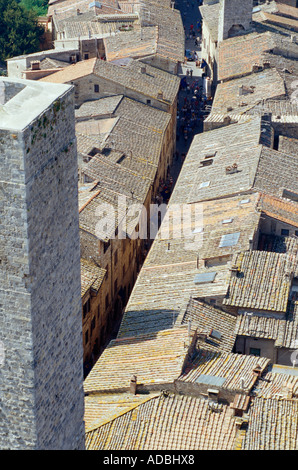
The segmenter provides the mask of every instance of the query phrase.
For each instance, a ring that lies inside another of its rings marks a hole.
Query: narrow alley
[[[177,122],[177,129],[176,152],[172,166],[170,170],[170,185],[172,191],[180,172],[185,157],[191,144],[194,135],[203,131],[203,121],[210,108],[210,103],[204,93],[203,85],[204,69],[201,54],[201,16],[199,8],[202,2],[201,0],[176,0],[175,8],[180,10],[185,32],[185,62],[179,66],[178,74],[181,79],[181,85],[178,97]]]

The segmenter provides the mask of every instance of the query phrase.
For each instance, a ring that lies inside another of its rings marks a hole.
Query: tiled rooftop
[[[190,299],[190,300],[181,324],[191,322],[192,327],[197,329],[198,333],[207,334],[208,338],[204,342],[203,340],[198,343],[199,347],[206,349],[216,350],[226,352],[231,352],[233,348],[236,338],[235,328],[237,320],[236,317],[225,312],[218,308],[215,308],[196,299]],[[212,329],[220,333],[220,338],[218,339],[212,337]]]
[[[279,137],[278,150],[283,153],[294,155],[298,155],[298,139],[288,137],[280,135]]]
[[[92,12],[81,13],[79,16],[64,17],[64,14],[53,15],[54,24],[57,31],[62,33],[66,39],[89,38],[91,37],[100,38],[108,37],[112,35],[119,35],[123,33],[119,30],[125,25],[127,27],[139,28],[139,19],[137,14],[127,14],[118,11],[117,14],[108,14],[99,16]]]
[[[210,131],[199,134],[194,137],[186,160],[179,175],[178,183],[173,194],[177,203],[184,202],[192,203],[202,201],[204,201],[246,192],[252,188],[257,167],[262,147],[259,144],[261,132],[261,122],[259,118],[253,118],[247,122],[234,124]],[[208,166],[200,166],[199,163],[207,157],[214,154],[213,163]],[[235,164],[238,165],[239,172],[231,173],[227,173],[225,168],[230,167]]]
[[[81,296],[83,297],[87,292],[90,289],[94,290],[97,293],[103,280],[106,273],[106,270],[97,265],[94,261],[81,258]]]
[[[285,98],[286,92],[283,79],[277,71],[277,70],[269,68],[271,69],[266,69],[261,72],[252,74],[244,77],[228,81],[217,85],[216,91],[212,107],[212,114],[231,114],[227,111],[227,107],[232,108],[232,114],[242,114],[246,112],[254,106],[263,101],[269,99]]]
[[[48,8],[48,15],[55,15],[58,19],[62,19],[72,17],[77,14],[77,10],[80,10],[80,14],[77,16],[79,17],[86,13],[92,13],[95,17],[95,9],[88,6],[93,2],[86,0],[50,0]],[[118,4],[117,0],[105,0],[105,2],[99,2],[103,6],[99,9],[97,9],[97,14],[102,15],[116,14],[121,14],[121,10],[118,8]]]
[[[298,205],[296,202],[290,201],[266,194],[262,194],[259,201],[258,206],[259,210],[268,216],[281,221],[298,227]]]
[[[173,104],[179,91],[180,81],[179,77],[146,64],[146,66],[140,62],[132,59],[127,62],[125,66],[113,62],[108,62],[94,58],[89,60],[80,61],[75,64],[69,66],[62,70],[40,80],[41,82],[63,83],[67,83],[92,74],[102,78],[119,84],[139,93],[166,103]],[[158,96],[162,90],[163,98]],[[145,74],[140,70],[145,67]]]
[[[149,27],[144,27],[139,31],[126,32],[119,35],[108,37],[104,39],[105,53],[107,61],[111,61],[117,59],[130,57],[137,58],[141,58],[155,53],[157,48],[158,27],[154,26]]]
[[[131,197],[126,198],[126,205],[119,204],[119,194],[112,189],[106,187],[102,190],[95,187],[93,191],[88,190],[84,191],[79,191],[79,200],[80,204],[79,211],[80,211],[79,220],[80,229],[97,237],[99,240],[106,241],[114,237],[116,229],[121,225],[128,235],[132,234],[138,222],[136,220],[136,215],[134,212],[133,217],[128,215],[129,205],[136,204],[136,200]],[[103,217],[104,223],[100,221]]]
[[[242,450],[296,450],[298,445],[298,401],[294,400],[261,398],[255,398],[249,414],[249,425],[243,443]]]
[[[189,336],[187,327],[182,327],[165,330],[152,334],[138,335],[134,337],[112,340],[102,354],[85,380],[84,385],[85,394],[109,392],[129,391],[131,376],[137,376],[137,384],[145,386],[147,388],[161,387],[174,381],[182,372],[183,368],[188,352]]]
[[[297,264],[297,253],[280,253],[257,251],[248,251],[234,256],[233,264],[238,270],[237,276],[231,276],[228,293],[226,297],[222,302],[226,305],[230,305],[245,308],[258,309],[267,311],[286,312],[287,308],[291,284],[291,273],[294,274]]]
[[[298,395],[298,378],[297,369],[290,367],[273,365],[268,367],[268,372],[262,375],[264,380],[259,380],[253,391],[253,395],[260,398],[275,398],[277,399],[282,397],[286,398],[289,393],[292,394],[292,397],[297,399]]]
[[[89,119],[95,117],[104,116],[108,116],[114,113],[117,107],[123,98],[123,95],[116,95],[114,96],[110,96],[96,100],[88,101],[84,102],[78,109],[75,109],[75,116],[77,120],[82,120],[87,118]]]
[[[262,149],[257,170],[255,175],[254,188],[260,191],[268,193],[268,194],[282,196],[284,188],[295,193],[298,193],[298,164],[297,157],[293,155],[277,151],[273,149],[263,146]]]
[[[60,71],[43,78],[38,81],[42,82],[61,83],[65,83],[70,82],[89,75],[93,73],[97,59],[93,58],[88,60],[80,61],[67,67]]]
[[[106,161],[105,157],[96,156],[82,169],[85,175],[93,180],[99,180],[98,189],[104,190],[108,189],[124,196],[131,198],[133,192],[133,197],[136,202],[144,203],[145,201],[152,182],[151,179],[146,176],[139,175],[136,171],[133,172],[125,168],[120,164],[114,164]]]
[[[290,308],[285,318],[279,318],[272,316],[264,316],[260,314],[254,314],[249,316],[249,317],[244,314],[238,315],[236,325],[235,332],[237,335],[246,336],[262,339],[269,339],[274,341],[275,347],[296,348],[298,344],[297,341],[297,331],[298,323],[297,312],[298,314],[297,301]]]
[[[162,2],[155,0],[147,0],[141,3],[140,17],[142,25],[151,25],[158,26],[157,48],[156,53],[168,59],[170,59],[176,62],[180,61],[183,62],[185,54],[185,44],[184,46],[185,35],[182,21],[180,11],[176,9],[172,9],[169,4],[167,5],[168,2]]]
[[[219,2],[212,4],[201,5],[199,8],[203,21],[206,25],[210,33],[211,38],[213,42],[217,42],[218,38],[218,32],[219,10]]]
[[[149,400],[110,422],[86,434],[86,449],[91,450],[212,450],[233,450],[237,433],[236,423],[228,406],[224,405],[220,413],[213,413],[208,406],[208,400],[193,397],[173,395],[166,396],[162,395]]]
[[[252,72],[252,66],[256,63],[262,63],[263,53],[274,48],[274,42],[272,34],[268,32],[259,34],[255,32],[250,34],[229,38],[219,44],[219,54],[218,77],[219,80],[229,79]]]
[[[268,147],[272,142],[272,129],[269,123],[258,117],[251,117],[249,119],[200,134],[194,137],[186,160],[182,168],[173,196],[175,202],[186,202],[191,203],[210,200],[240,193],[244,194],[253,190],[279,196],[283,194],[284,189],[297,193],[298,169],[297,159],[292,155],[280,152]],[[213,160],[212,164],[203,166],[198,164],[207,158]],[[235,172],[231,171],[234,164]]]
[[[111,81],[115,81],[119,84],[153,98],[173,104],[176,98],[180,84],[180,79],[176,76],[146,64],[145,66],[140,62],[136,60],[130,60],[126,66],[116,65],[116,63],[110,63],[105,61],[97,60],[94,70],[94,74]],[[158,95],[161,90],[163,94],[163,98],[158,98]],[[141,74],[141,70],[145,67],[146,72]]]
[[[270,362],[268,358],[229,353],[204,350],[202,345],[197,357],[193,361],[192,367],[186,370],[184,374],[180,376],[178,380],[182,382],[196,384],[205,383],[205,379],[206,375],[216,383],[223,389],[240,392],[247,394],[251,391],[256,381],[256,376],[253,370],[258,366],[262,372],[266,370]],[[242,379],[244,379],[244,390],[242,387]]]
[[[87,433],[92,430],[94,430],[103,425],[134,409],[141,404],[149,400],[153,397],[159,395],[159,392],[148,392],[145,394],[138,394],[134,395],[128,392],[124,392],[119,394],[115,393],[109,393],[86,396],[85,399],[85,414],[84,412],[85,430]]]

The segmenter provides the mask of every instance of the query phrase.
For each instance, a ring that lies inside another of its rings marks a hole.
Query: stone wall
[[[239,33],[250,30],[251,26],[252,18],[253,0],[220,0],[219,20],[218,39],[220,41],[237,34],[237,29],[239,26]]]
[[[0,373],[1,387],[1,402],[0,449],[84,449],[84,411],[82,329],[77,188],[77,166],[74,117],[73,93],[70,89],[23,131],[0,131],[1,202],[0,251],[1,266],[0,277],[0,328],[5,357]]]

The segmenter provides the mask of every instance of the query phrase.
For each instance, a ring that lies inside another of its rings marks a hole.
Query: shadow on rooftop
[[[166,330],[181,326],[181,323],[176,324],[177,318],[180,312],[173,309],[160,309],[158,310],[131,310],[126,312],[122,320],[117,337],[117,344],[119,344],[120,340],[124,340],[130,338],[134,338],[136,342],[148,341],[150,335],[150,340],[157,336],[160,331]]]

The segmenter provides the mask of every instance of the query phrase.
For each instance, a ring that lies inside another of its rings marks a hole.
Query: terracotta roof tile
[[[146,387],[159,386],[170,383],[179,376],[182,371],[188,351],[188,327],[180,327],[172,329],[160,331],[155,334],[148,334],[127,338],[112,340],[102,354],[85,380],[84,385],[85,393],[117,392],[122,391],[129,390],[130,380],[134,374],[137,378],[137,383]]]
[[[237,432],[236,423],[228,406],[224,404],[220,413],[213,413],[208,406],[208,401],[200,398],[174,395],[164,396],[160,396],[147,401],[116,419],[86,434],[86,449],[91,450],[213,450],[230,450],[234,448]]]

